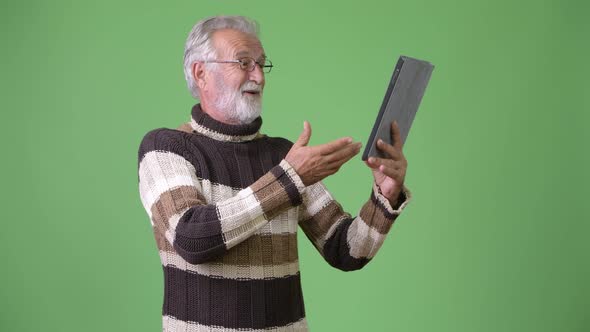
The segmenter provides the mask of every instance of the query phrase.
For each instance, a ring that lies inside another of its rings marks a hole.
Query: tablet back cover
[[[397,63],[371,134],[361,159],[366,160],[370,157],[377,157],[382,158],[387,157],[375,147],[378,138],[390,144],[394,144],[391,137],[391,124],[393,120],[397,121],[402,140],[402,146],[405,141],[433,70],[434,66],[429,62],[405,56],[400,56]]]

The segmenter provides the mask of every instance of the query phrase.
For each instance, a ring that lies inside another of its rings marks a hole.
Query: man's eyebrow
[[[245,57],[250,56],[250,53],[247,51],[241,51],[236,54],[236,57]],[[268,58],[265,56],[267,55],[263,53],[260,57],[260,58],[264,59]],[[258,60],[257,58],[256,60]]]

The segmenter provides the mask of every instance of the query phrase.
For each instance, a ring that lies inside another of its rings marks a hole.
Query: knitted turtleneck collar
[[[190,123],[192,128],[195,132],[209,137],[216,140],[231,142],[243,142],[252,140],[260,135],[259,130],[262,124],[262,119],[259,117],[249,124],[238,124],[238,125],[223,123],[213,118],[203,111],[199,103],[193,106],[191,113],[192,118]]]

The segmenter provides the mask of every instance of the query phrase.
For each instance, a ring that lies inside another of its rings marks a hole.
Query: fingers
[[[383,167],[391,168],[397,170],[402,169],[403,165],[401,161],[395,161],[391,159],[378,158],[374,157],[370,157],[366,162],[368,166],[374,169],[380,168],[380,166],[385,166]]]
[[[304,127],[303,132],[302,132],[297,140],[294,144],[294,145],[301,146],[306,146],[309,142],[311,135],[311,127],[308,121],[304,121]]]
[[[385,165],[381,165],[378,170],[387,176],[398,181],[402,178],[402,170],[400,169],[396,169],[384,166]]]
[[[404,177],[403,173],[405,172],[404,168],[401,162],[396,162],[392,160],[388,159],[377,158],[371,157],[366,163],[370,168],[378,170],[386,176],[396,180],[400,180]]]
[[[392,159],[397,160],[401,159],[400,153],[398,148],[393,145],[388,144],[383,141],[380,138],[377,142],[377,148],[382,151],[388,154]]]
[[[328,164],[328,168],[338,170],[343,164],[347,162],[360,152],[360,149],[362,145],[361,143],[355,143],[329,156],[326,160]]]
[[[393,121],[391,125],[391,136],[394,144],[393,145],[396,149],[402,150],[403,145],[402,144],[401,134],[397,121]]]
[[[325,161],[329,163],[336,162],[343,159],[349,159],[353,157],[360,152],[360,149],[362,145],[359,141],[356,143],[350,144],[328,155],[325,155]]]
[[[353,141],[351,137],[344,137],[334,141],[320,145],[316,146],[320,154],[324,155],[328,155],[337,151],[352,143],[352,141]]]

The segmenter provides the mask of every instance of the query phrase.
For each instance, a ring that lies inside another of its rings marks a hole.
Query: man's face
[[[222,112],[230,121],[240,123],[250,123],[260,115],[262,104],[262,95],[265,82],[264,74],[260,66],[256,65],[253,71],[242,70],[238,63],[219,63],[211,75],[212,83],[212,102],[218,110]],[[263,48],[259,40],[255,37],[233,29],[224,29],[213,32],[213,44],[217,52],[216,60],[238,60],[248,56],[263,64],[265,56]]]

